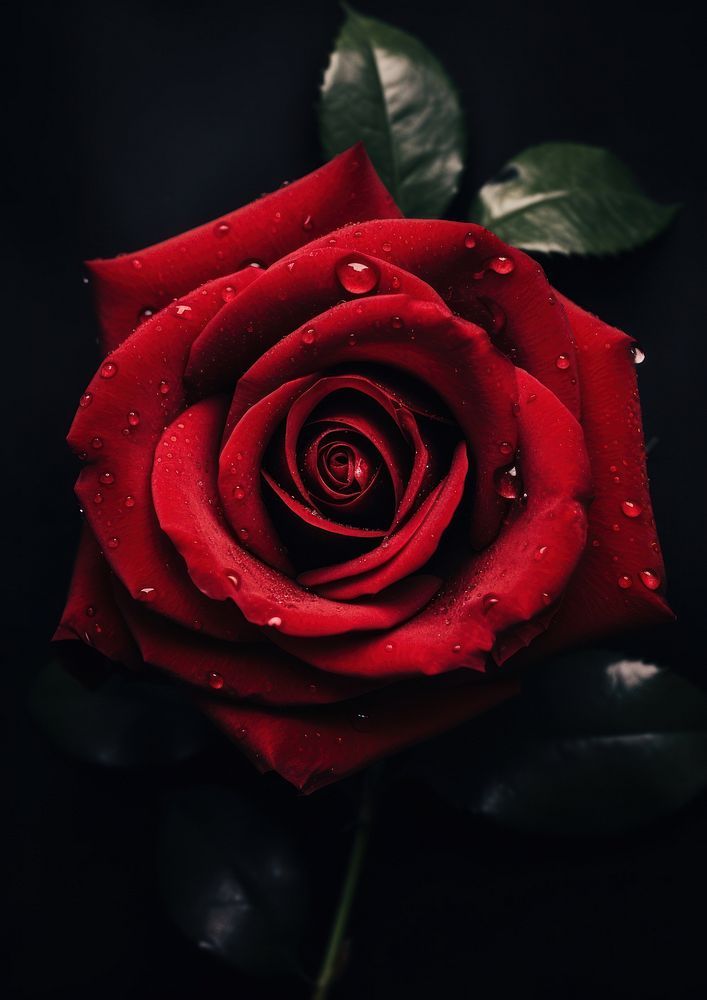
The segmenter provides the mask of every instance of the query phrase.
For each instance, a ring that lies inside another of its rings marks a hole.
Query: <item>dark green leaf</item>
[[[35,719],[46,734],[60,749],[83,761],[113,767],[175,764],[192,757],[204,747],[210,733],[207,723],[179,686],[153,679],[145,679],[123,670],[95,670],[102,678],[95,688],[84,685],[58,661],[53,660],[39,672],[30,696],[30,708]]]
[[[394,27],[346,8],[347,17],[338,38],[323,80],[319,113],[322,142],[327,155],[333,156],[362,139],[375,167],[405,215],[432,217],[441,215],[456,192],[463,165],[464,145],[463,122],[457,94],[440,64],[417,39]]]
[[[197,946],[250,973],[265,975],[290,974],[298,971],[297,953],[305,926],[308,907],[308,882],[299,857],[284,832],[273,827],[248,801],[231,790],[213,787],[189,788],[174,798],[166,813],[160,845],[161,884],[168,911],[184,934]]]
[[[472,209],[472,218],[511,244],[532,251],[588,255],[607,255],[634,248],[653,238],[669,224],[678,207],[657,204],[641,193],[631,172],[618,158],[604,149],[570,143],[548,143],[528,149],[512,159],[498,176],[482,187]]]
[[[465,727],[454,735],[455,743],[436,749],[437,763],[428,773],[439,791],[458,805],[506,826],[528,832],[574,834],[614,834],[635,828],[679,808],[707,786],[707,696],[677,674],[604,650],[566,655],[529,670],[521,696],[484,719],[480,725]]]

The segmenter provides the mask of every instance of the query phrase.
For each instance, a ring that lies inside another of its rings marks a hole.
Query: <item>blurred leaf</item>
[[[210,727],[183,690],[176,685],[142,677],[124,670],[104,670],[101,663],[95,673],[102,679],[97,687],[89,688],[63,666],[58,659],[49,662],[39,673],[30,694],[30,709],[34,718],[46,735],[63,751],[86,762],[113,767],[173,764],[189,759],[203,748],[210,735]]]
[[[265,975],[291,974],[298,971],[297,953],[306,924],[309,891],[301,861],[284,831],[277,830],[245,799],[229,789],[202,787],[185,790],[171,802],[164,821],[160,850],[161,883],[168,911],[184,934],[199,947],[252,974]]]
[[[543,144],[526,150],[508,162],[499,175],[482,187],[472,208],[472,218],[512,245],[532,251],[587,255],[613,254],[639,246],[660,233],[674,218],[678,207],[657,204],[642,194],[631,172],[616,156],[601,148],[562,142]]]
[[[528,670],[521,696],[491,714],[478,725],[463,727],[435,748],[435,760],[425,768],[435,787],[455,804],[511,828],[527,832],[562,834],[615,834],[638,827],[678,809],[707,786],[707,696],[677,674],[609,651],[589,651],[563,656]]]
[[[346,17],[323,80],[319,113],[322,143],[327,155],[334,156],[362,139],[375,168],[405,215],[435,217],[442,214],[457,191],[464,158],[464,133],[462,115],[456,91],[440,64],[416,38],[394,27],[345,7]]]

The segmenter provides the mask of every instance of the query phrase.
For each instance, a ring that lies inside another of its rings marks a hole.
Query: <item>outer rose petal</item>
[[[111,572],[102,555],[90,528],[84,523],[66,604],[60,624],[53,636],[54,640],[78,639],[91,646],[110,659],[128,665],[139,665],[140,657],[130,632],[115,601],[111,581]]]
[[[373,168],[362,145],[358,144],[307,176],[219,219],[135,253],[106,260],[97,259],[86,263],[93,277],[105,351],[113,350],[137,325],[141,311],[147,307],[156,310],[210,280],[237,270],[253,259],[267,266],[306,243],[318,234],[326,233],[350,222],[375,218],[398,218],[400,213]]]
[[[144,661],[207,691],[217,689],[221,697],[245,699],[273,706],[313,706],[358,697],[381,685],[374,679],[360,680],[338,676],[319,671],[287,654],[269,642],[235,644],[215,639],[180,627],[140,606],[122,588],[118,588],[118,599]]]
[[[487,679],[455,676],[393,685],[351,703],[334,705],[321,709],[276,712],[254,706],[231,705],[211,699],[202,706],[228,734],[238,741],[261,771],[274,770],[303,791],[309,793],[393,752],[447,730],[489,709],[517,693],[519,684],[514,677]]]
[[[589,511],[589,542],[550,629],[533,643],[525,656],[534,659],[590,639],[597,639],[614,631],[672,618],[672,614],[663,596],[664,567],[653,520],[646,470],[645,452],[635,366],[630,351],[633,339],[560,296],[576,336],[583,401],[583,430],[591,462],[594,499]],[[647,589],[640,574],[647,569],[654,575],[648,581],[662,584],[655,590]],[[621,506],[626,500],[635,505],[629,511],[641,510],[639,516],[627,517]]]

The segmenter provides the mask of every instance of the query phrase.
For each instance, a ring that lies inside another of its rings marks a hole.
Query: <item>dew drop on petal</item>
[[[629,589],[632,585],[632,580],[630,576],[626,574],[624,574],[618,577],[617,582],[619,588],[624,589]]]
[[[655,590],[659,588],[661,584],[661,580],[658,574],[654,571],[650,569],[643,569],[639,575],[642,583],[650,590]]]
[[[630,352],[636,365],[639,365],[643,363],[645,359],[645,353],[636,345],[631,345]]]
[[[307,231],[311,231],[313,227],[314,223],[311,215],[307,215],[304,219],[302,225],[303,230]]]
[[[170,391],[170,386],[168,382],[164,380],[161,380],[158,387],[158,390],[161,395],[167,395]]]
[[[114,536],[109,538],[107,544],[110,549],[116,549],[119,544],[119,537]]]
[[[482,601],[482,607],[484,612],[487,613],[494,607],[499,603],[500,598],[496,595],[492,593],[488,593],[483,596]]]
[[[626,500],[622,501],[621,506],[622,513],[629,518],[637,518],[642,512],[642,508],[636,501]]]
[[[135,427],[139,425],[140,421],[140,417],[139,412],[135,410],[130,410],[127,415],[127,422],[131,427]]]
[[[351,724],[356,731],[363,732],[369,732],[371,729],[371,722],[370,717],[365,711],[355,711],[351,717]]]
[[[511,273],[515,269],[515,264],[512,258],[504,256],[499,256],[491,259],[488,266],[491,270],[500,275],[506,275]]]
[[[116,375],[118,370],[117,366],[114,362],[108,361],[101,366],[100,373],[100,377],[104,379],[111,379]]]
[[[227,236],[231,228],[229,223],[223,220],[214,225],[214,235],[220,238]]]
[[[278,628],[282,625],[282,621],[281,617],[277,616],[273,616],[268,620],[267,625],[273,628]]]
[[[218,672],[210,671],[207,676],[208,683],[210,687],[216,690],[220,690],[224,685],[224,679]]]
[[[570,368],[571,363],[569,357],[566,355],[562,354],[557,357],[555,363],[556,367],[561,370],[566,370]]]
[[[363,295],[372,291],[377,287],[380,275],[375,267],[362,261],[349,259],[340,261],[336,266],[337,279],[343,288],[352,295]]]
[[[134,270],[138,271],[142,270],[143,265],[141,260],[138,258],[134,258],[132,261],[132,266]]]
[[[91,392],[87,392],[82,395],[80,399],[79,404],[81,408],[85,408],[89,406],[93,400],[93,396]]]
[[[508,442],[504,441],[499,444],[499,451],[504,455],[511,455],[513,452],[513,446]]]
[[[125,496],[124,504],[126,508],[132,509],[135,505],[135,498],[131,495]]]
[[[222,300],[226,303],[233,300],[236,296],[237,292],[232,286],[225,286],[221,291],[221,296]]]
[[[233,572],[227,574],[227,578],[234,588],[234,589],[238,589],[240,586],[240,578],[238,574]]]
[[[390,322],[392,329],[400,329],[403,327],[404,323],[403,319],[399,316],[393,316]]]
[[[91,447],[97,451],[103,447],[103,441],[101,437],[95,436],[91,441]]]
[[[109,471],[104,471],[99,477],[100,482],[105,485],[110,485],[114,483],[115,479],[114,474]]]
[[[316,336],[316,331],[314,327],[308,327],[303,333],[301,338],[303,343],[306,345],[311,345],[315,342]]]
[[[534,560],[539,561],[543,559],[546,554],[548,550],[548,545],[542,545],[537,548],[534,554]]]
[[[103,502],[103,495],[101,491],[96,491],[93,497],[93,502],[98,505]]]
[[[381,246],[383,252],[387,253],[391,253],[392,251],[392,244],[388,241],[384,241]]]
[[[139,600],[148,603],[152,602],[156,596],[156,592],[155,588],[151,587],[142,587],[139,591],[137,596]]]
[[[514,466],[507,469],[501,469],[497,470],[494,476],[494,483],[497,494],[505,499],[513,500],[518,498],[520,491],[516,467]]]
[[[233,498],[240,501],[244,499],[246,495],[246,492],[243,486],[237,485],[233,490]]]
[[[468,232],[464,239],[464,246],[468,249],[473,249],[476,245],[476,240],[471,232]]]

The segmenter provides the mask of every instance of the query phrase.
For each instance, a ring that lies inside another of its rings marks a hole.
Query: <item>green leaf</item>
[[[51,741],[68,755],[89,763],[112,767],[132,767],[180,763],[196,755],[207,745],[211,731],[205,719],[178,685],[105,667],[106,661],[94,665],[97,684],[89,688],[57,660],[52,660],[40,671],[31,690],[29,707],[36,722]]]
[[[455,89],[440,64],[418,40],[401,30],[345,7],[346,17],[323,80],[319,112],[321,139],[327,155],[333,156],[361,140],[378,172],[404,214],[413,216],[434,217],[442,214],[457,191],[464,157],[464,132],[461,110]]]
[[[255,975],[293,974],[299,970],[298,951],[306,927],[309,904],[309,883],[303,864],[286,830],[274,827],[246,798],[231,789],[212,786],[187,788],[175,793],[167,808],[162,826],[159,848],[160,881],[167,910],[181,930],[197,947]]]
[[[587,255],[613,254],[639,246],[656,236],[673,220],[678,206],[660,205],[643,195],[630,171],[618,158],[604,149],[571,143],[549,143],[529,148],[509,161],[498,176],[482,187],[472,208],[472,218],[512,245],[532,251]]]
[[[441,761],[428,775],[440,792],[459,806],[507,827],[526,832],[581,835],[622,833],[673,812],[707,787],[707,696],[677,674],[609,651],[591,651],[559,657],[529,671],[520,697],[490,715],[480,725],[455,734],[457,742],[437,751]]]

